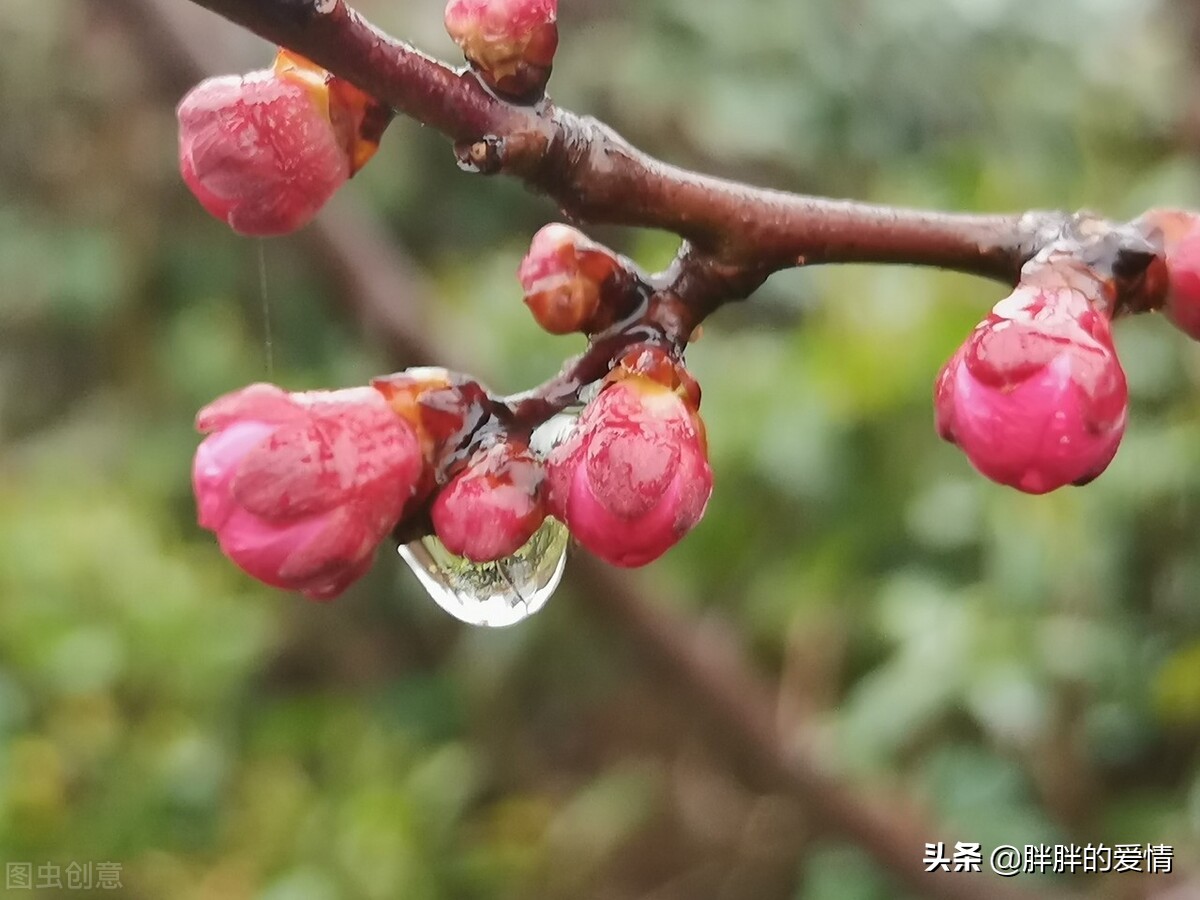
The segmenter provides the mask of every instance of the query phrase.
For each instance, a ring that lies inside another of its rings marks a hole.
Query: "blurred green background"
[[[889,898],[899,893],[858,849],[826,840],[801,806],[748,788],[685,707],[634,659],[625,643],[575,604],[572,578],[539,616],[505,632],[466,629],[434,608],[393,554],[336,604],[316,605],[257,586],[229,565],[196,524],[188,480],[195,410],[217,395],[265,376],[262,258],[273,335],[274,381],[293,389],[351,385],[399,365],[347,315],[334,285],[297,239],[243,240],[201,212],[175,172],[174,89],[161,84],[154,52],[107,2],[3,0],[0,32],[0,862],[120,861],[126,897],[180,900],[432,900],[436,898]],[[942,820],[949,838],[984,843],[1149,842],[1175,845],[1177,868],[1196,862],[1200,798],[1200,350],[1155,317],[1121,323],[1117,339],[1134,395],[1128,438],[1110,470],[1092,486],[1033,499],[986,482],[933,433],[930,388],[938,367],[1003,290],[959,275],[893,268],[852,267],[787,273],[712,320],[688,357],[702,383],[717,486],[706,521],[639,580],[651,598],[736,627],[759,668],[777,682],[781,723],[803,723],[850,780],[885,805],[902,789]],[[563,0],[553,95],[671,161],[779,188],[952,209],[1092,208],[1123,218],[1155,205],[1200,207],[1200,93],[1189,5],[1136,0],[756,0]],[[430,284],[425,326],[499,390],[522,390],[552,373],[579,341],[539,334],[521,304],[514,271],[531,235],[555,210],[511,183],[462,175],[439,136],[401,120],[347,193],[379,214]],[[449,59],[439,0],[360,2],[377,24]],[[672,257],[669,235],[603,230],[596,234],[653,268]],[[254,68],[271,52],[223,29],[215,33]]]

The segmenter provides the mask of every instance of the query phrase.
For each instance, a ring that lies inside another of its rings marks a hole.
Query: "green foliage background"
[[[195,524],[188,480],[195,410],[217,395],[265,376],[259,259],[264,254],[277,381],[293,389],[356,384],[394,364],[355,324],[298,242],[241,240],[203,214],[176,177],[172,96],[116,17],[68,0],[5,0],[0,35],[0,862],[121,861],[127,897],[191,900],[423,900],[437,898],[890,898],[897,893],[858,850],[821,839],[819,824],[785,798],[749,790],[695,720],[614,635],[575,606],[571,579],[542,615],[503,633],[465,630],[434,608],[391,554],[345,598],[325,607],[266,590],[231,568]],[[903,788],[946,822],[950,837],[984,843],[1165,842],[1194,865],[1200,816],[1200,350],[1155,318],[1122,323],[1117,338],[1134,394],[1129,436],[1111,469],[1091,487],[1033,499],[987,483],[932,432],[930,390],[937,368],[1002,290],[965,277],[915,270],[851,267],[780,274],[749,303],[720,312],[689,356],[702,386],[718,486],[703,526],[641,578],[651,597],[733,625],[779,687],[780,719],[813,729],[830,761],[885,805]],[[1200,82],[1188,53],[1187,6],[1140,0],[757,0],[564,0],[555,99],[606,119],[636,142],[678,163],[783,188],[889,202],[983,210],[1086,206],[1124,217],[1154,205],[1200,207]],[[520,302],[514,271],[530,236],[555,210],[508,183],[461,175],[441,138],[401,121],[348,193],[377,212],[431,280],[434,303],[420,314],[496,388],[516,391],[550,374],[578,343],[538,334]],[[360,3],[379,24],[449,58],[439,1]],[[608,230],[598,235],[652,267],[675,251],[669,236]]]

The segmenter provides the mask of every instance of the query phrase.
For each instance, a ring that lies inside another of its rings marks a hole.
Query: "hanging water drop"
[[[557,588],[565,568],[568,533],[565,524],[548,517],[530,540],[514,555],[495,562],[479,564],[451,554],[434,535],[399,547],[399,553],[437,604],[448,613],[469,624],[493,627],[506,627],[521,621],[540,610]]]

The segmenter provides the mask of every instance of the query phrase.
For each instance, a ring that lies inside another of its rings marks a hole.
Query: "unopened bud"
[[[496,92],[517,100],[535,99],[541,95],[549,78],[558,40],[557,23],[557,0],[450,0],[445,11],[445,24],[447,31],[482,78]]]
[[[273,68],[242,75],[211,78],[194,87],[178,105],[181,174],[190,189],[207,211],[242,235],[267,236],[291,233],[308,223],[326,202],[372,155],[391,114],[361,91],[290,51],[280,51]]]
[[[548,460],[551,512],[567,524],[573,536],[591,552],[615,566],[632,567],[644,565],[659,557],[701,520],[713,486],[700,417],[679,394],[646,377],[632,375],[609,384],[583,411],[574,434],[553,450]]]
[[[999,303],[946,365],[937,380],[935,402],[938,431],[943,438],[958,445],[983,475],[1028,493],[1041,494],[1069,484],[1083,484],[1099,475],[1114,457],[1125,429],[1128,394],[1125,376],[1113,347],[1109,321],[1077,290],[1023,286]]]
[[[555,222],[540,229],[532,240],[530,249],[520,265],[518,277],[524,291],[524,300],[540,326],[551,334],[589,333],[611,324],[612,316],[599,317],[605,288],[622,264],[615,254],[591,240],[575,228]]]

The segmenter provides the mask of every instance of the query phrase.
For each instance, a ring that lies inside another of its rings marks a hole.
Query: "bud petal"
[[[488,85],[501,94],[516,99],[536,98],[542,92],[549,77],[558,39],[556,20],[558,0],[450,0],[445,11],[445,26],[452,39],[463,49],[465,56]]]
[[[197,450],[192,474],[200,525],[215,532],[223,552],[244,571],[267,584],[301,592],[315,599],[332,599],[368,569],[377,546],[396,523],[422,476],[424,465],[415,431],[391,410],[381,394],[369,388],[289,394],[271,385],[255,385],[216,400],[198,415],[199,430],[210,433]]]
[[[614,565],[629,567],[646,565],[670,548],[701,519],[712,489],[712,474],[707,458],[699,417],[678,394],[646,377],[629,376],[610,384],[583,412],[574,435],[553,450],[548,461],[551,509],[587,549]]]
[[[1109,323],[1079,291],[1023,286],[996,306],[942,370],[936,383],[935,402],[938,433],[961,448],[975,467],[987,477],[1031,494],[1045,493],[1071,483],[1086,483],[1103,471],[1115,455],[1125,429],[1128,394],[1125,377],[1113,347]]]
[[[529,540],[545,518],[542,496],[543,465],[527,448],[512,442],[502,441],[476,454],[437,496],[430,512],[437,536],[451,553],[478,563],[491,562],[514,554]]]

